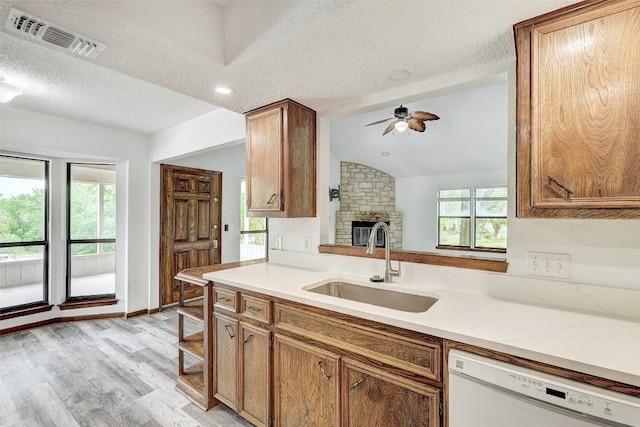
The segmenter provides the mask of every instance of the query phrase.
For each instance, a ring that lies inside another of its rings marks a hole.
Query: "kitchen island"
[[[369,320],[484,348],[640,387],[640,320],[616,317],[531,304],[521,301],[502,299],[471,292],[433,286],[426,283],[402,282],[376,284],[369,282],[367,276],[349,275],[337,272],[299,268],[271,263],[263,263],[250,266],[203,274],[205,280],[292,301]],[[438,296],[438,302],[425,312],[419,313],[404,312],[310,292],[304,289],[317,284],[335,279],[423,295]]]

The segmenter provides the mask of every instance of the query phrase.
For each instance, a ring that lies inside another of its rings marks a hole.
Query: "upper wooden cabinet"
[[[316,112],[291,100],[287,99],[246,113],[247,143],[247,210],[249,216],[276,217],[315,217],[316,213]]]
[[[593,218],[640,218],[640,1],[636,0],[583,2],[515,25],[517,67],[517,216],[524,217]]]

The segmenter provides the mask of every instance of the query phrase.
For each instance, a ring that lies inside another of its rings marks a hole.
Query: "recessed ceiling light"
[[[381,152],[381,155],[385,157],[390,156],[390,153],[385,151],[386,152]]]
[[[403,80],[408,78],[410,74],[408,71],[404,70],[395,70],[390,73],[388,77],[391,80]]]
[[[215,88],[215,90],[216,92],[222,94],[229,94],[233,91],[230,88],[221,86],[219,86]]]

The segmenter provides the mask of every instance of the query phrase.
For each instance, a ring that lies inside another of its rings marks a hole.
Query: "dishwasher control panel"
[[[627,395],[560,377],[506,363],[470,353],[452,349],[449,355],[449,374],[459,374],[510,392],[521,395],[568,410],[614,423],[635,427],[640,426],[640,398]]]

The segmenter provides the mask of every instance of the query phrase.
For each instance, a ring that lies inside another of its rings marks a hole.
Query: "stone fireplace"
[[[353,226],[363,222],[372,222],[383,221],[388,223],[390,231],[389,245],[391,249],[402,249],[402,213],[395,210],[395,178],[383,172],[365,165],[349,162],[341,162],[340,199],[340,210],[336,212],[336,237],[335,244],[340,245],[353,245]],[[361,240],[355,243],[361,246]]]

